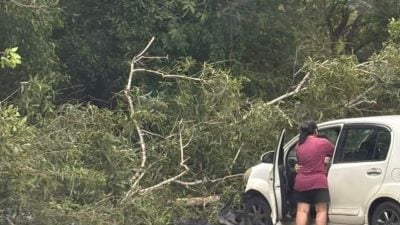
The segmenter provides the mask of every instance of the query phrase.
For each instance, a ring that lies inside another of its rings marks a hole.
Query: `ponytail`
[[[314,134],[314,133],[317,128],[317,126],[315,122],[311,120],[307,121],[305,121],[300,125],[299,132],[300,130],[299,139],[299,145],[303,144],[309,135]]]

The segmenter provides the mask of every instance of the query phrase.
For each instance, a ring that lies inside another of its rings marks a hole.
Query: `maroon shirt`
[[[328,140],[324,138],[320,138],[313,135],[309,135],[306,139],[304,143],[296,146],[297,162],[301,167],[297,172],[294,188],[297,191],[306,191],[316,189],[324,188],[328,188],[328,186],[325,162],[324,161],[325,157],[331,157],[333,153],[334,149],[334,145]]]

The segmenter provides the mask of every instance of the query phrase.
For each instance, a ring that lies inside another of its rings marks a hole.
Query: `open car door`
[[[274,190],[269,194],[273,195],[270,198],[274,200],[271,203],[271,217],[273,224],[275,224],[280,220],[283,218],[282,211],[282,192],[281,188],[282,176],[281,178],[282,173],[281,168],[283,168],[284,145],[285,133],[286,133],[285,129],[283,129],[280,134],[279,139],[275,153],[274,157],[273,168],[273,175],[269,185],[272,187],[270,190]]]

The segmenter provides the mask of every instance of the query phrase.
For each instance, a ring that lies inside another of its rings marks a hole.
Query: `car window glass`
[[[328,139],[331,143],[336,144],[337,139],[340,131],[340,128],[331,128],[329,129],[319,130],[318,133],[320,137],[323,137]]]
[[[383,128],[379,127],[357,127],[353,128],[349,128],[344,130],[343,136],[343,140],[338,148],[338,152],[335,156],[335,162],[339,163],[354,162],[359,162],[374,161],[385,160],[386,158],[390,143],[391,136],[389,131]]]

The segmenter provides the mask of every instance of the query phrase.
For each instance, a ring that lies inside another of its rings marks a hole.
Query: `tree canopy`
[[[241,174],[256,162],[262,153],[274,150],[278,133],[285,126],[293,133],[301,120],[313,118],[319,122],[337,118],[399,113],[400,36],[399,3],[389,0],[350,1],[344,0],[253,0],[216,1],[198,0],[134,1],[76,0],[62,1],[48,0],[0,1],[0,101],[0,146],[1,224],[99,224],[173,224],[179,217],[204,215],[213,218],[219,205],[215,203],[207,207],[188,206],[180,200],[193,197],[226,196],[243,191]]]

